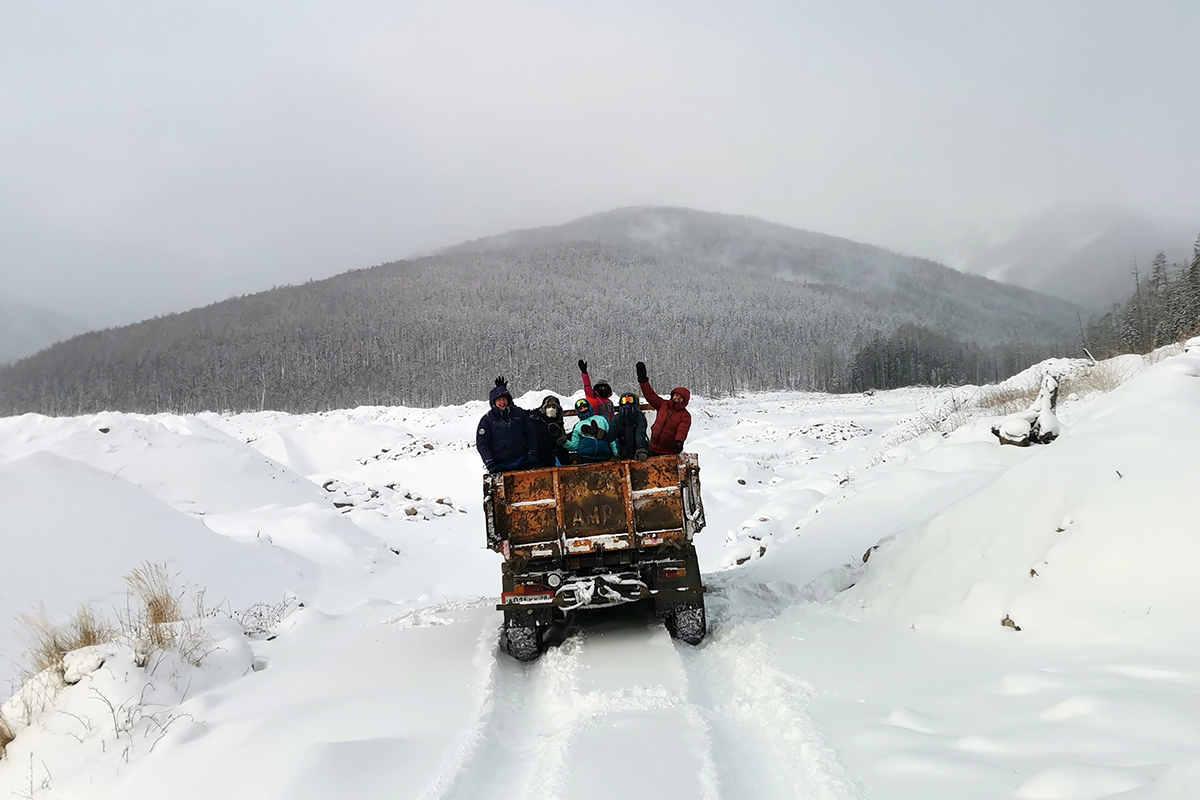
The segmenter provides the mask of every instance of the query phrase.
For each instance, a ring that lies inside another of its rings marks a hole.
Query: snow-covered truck
[[[501,473],[484,478],[484,502],[488,547],[503,554],[503,591],[498,609],[505,613],[504,647],[511,656],[523,661],[533,660],[541,653],[547,629],[576,612],[630,603],[651,603],[673,637],[697,645],[706,633],[704,591],[692,537],[705,526],[697,455],[685,454]]]

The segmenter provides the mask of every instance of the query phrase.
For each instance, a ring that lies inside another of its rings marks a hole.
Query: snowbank
[[[1185,354],[1160,362],[1084,411],[1055,444],[1041,448],[982,488],[944,511],[918,531],[901,537],[870,560],[866,575],[848,595],[867,612],[897,617],[917,627],[990,636],[1017,635],[1000,624],[1006,616],[1022,628],[1019,635],[1066,647],[1151,638],[1168,645],[1200,622],[1200,583],[1194,577],[1200,559],[1200,537],[1195,536],[1196,492],[1200,477],[1200,357]]]
[[[0,419],[0,613],[24,611],[41,598],[57,613],[121,599],[121,576],[143,560],[168,560],[186,581],[251,602],[294,590],[306,607],[248,636],[226,619],[206,620],[218,649],[198,668],[169,654],[144,668],[119,644],[71,656],[71,685],[28,724],[17,699],[6,706],[19,734],[0,766],[0,794],[77,797],[600,796],[615,755],[669,754],[640,762],[638,784],[660,797],[865,797],[1180,798],[1195,795],[1200,735],[1200,672],[1197,668],[1194,518],[1188,494],[1197,484],[1200,351],[1143,370],[1150,360],[1135,355],[1111,362],[1141,374],[1109,395],[1102,387],[1063,401],[1061,439],[1037,448],[1001,447],[989,431],[1003,412],[970,402],[971,389],[915,389],[842,396],[782,392],[695,400],[689,448],[700,454],[708,527],[697,539],[712,623],[710,640],[696,649],[672,642],[658,620],[629,612],[597,616],[529,667],[497,655],[499,557],[483,548],[474,427],[484,403],[434,409],[364,408],[324,413]],[[1095,374],[1071,362],[1037,366],[1019,379],[1035,387],[1050,366]],[[16,645],[0,639],[0,660]]]
[[[93,605],[102,613],[126,606],[123,576],[143,562],[164,563],[181,578],[180,583],[207,590],[207,602],[241,608],[263,599],[282,599],[290,581],[287,567],[265,543],[237,544],[205,527],[202,523],[122,479],[47,451],[0,462],[0,530],[3,536],[3,557],[0,561],[0,628],[0,685],[15,676],[17,668],[11,661],[24,649],[10,621],[41,603],[54,618],[73,612],[81,605]]]

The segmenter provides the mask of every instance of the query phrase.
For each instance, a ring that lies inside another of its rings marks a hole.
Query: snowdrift
[[[1195,535],[1200,458],[1200,355],[1182,355],[1161,362],[1085,409],[1054,445],[1039,447],[978,491],[952,505],[919,530],[899,537],[871,558],[866,574],[847,595],[864,610],[901,619],[917,628],[969,634],[1009,635],[1015,632],[1000,625],[1005,617],[1021,628],[1020,635],[1067,647],[1150,638],[1167,645],[1200,623],[1200,584],[1194,577],[1200,558],[1200,538]],[[950,443],[941,448],[943,458],[967,444]]]
[[[12,699],[4,706],[18,733],[0,767],[0,794],[77,797],[598,797],[610,793],[614,753],[639,766],[637,787],[657,797],[867,798],[1012,797],[1022,800],[1161,800],[1200,796],[1200,683],[1193,491],[1200,485],[1200,348],[1147,367],[1166,353],[1107,361],[1106,378],[1084,389],[1091,368],[1079,361],[1041,364],[998,388],[1020,398],[1051,368],[1082,388],[1060,400],[1063,435],[1050,446],[1001,447],[989,430],[1004,412],[969,398],[998,387],[916,388],[864,396],[780,392],[694,400],[690,447],[700,454],[708,527],[696,541],[711,592],[712,637],[700,648],[675,645],[657,620],[630,615],[584,624],[532,667],[498,657],[497,557],[483,548],[474,429],[484,403],[434,409],[362,408],[323,413],[0,418],[0,615],[27,611],[40,599],[54,615],[123,601],[121,576],[143,561],[167,561],[183,580],[239,605],[294,595],[290,616],[250,629],[225,616],[204,620],[216,650],[198,666],[167,652],[148,668],[121,642],[75,653],[67,666],[77,679],[39,713]],[[16,641],[0,637],[0,660],[18,657]]]

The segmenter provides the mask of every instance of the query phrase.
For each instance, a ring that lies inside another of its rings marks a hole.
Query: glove
[[[638,449],[635,454],[635,458],[639,461],[645,461],[648,459],[649,455],[648,451],[644,449]]]
[[[639,383],[648,383],[648,375],[645,363],[640,361],[636,363],[637,379]]]
[[[582,430],[582,435],[592,438],[598,438],[599,428],[597,424],[593,422],[585,423],[585,424]]]
[[[556,445],[561,447],[565,445],[569,441],[568,437],[564,435],[560,435],[556,440]]]
[[[588,374],[587,362],[582,359],[578,361],[578,365],[579,369],[582,374]]]
[[[507,383],[505,377],[501,375],[495,379],[495,387],[503,387],[507,388]]]
[[[675,441],[673,448],[674,452],[678,454],[682,452],[684,448],[684,443],[681,441]]]
[[[485,467],[489,474],[496,474],[501,471],[493,461],[488,461],[490,462],[485,462]]]
[[[523,465],[526,468],[536,468],[540,465],[538,455],[535,451],[529,451]]]

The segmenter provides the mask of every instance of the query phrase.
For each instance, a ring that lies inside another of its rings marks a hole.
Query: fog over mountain
[[[1023,220],[1009,231],[963,257],[961,266],[972,272],[1070,300],[1093,311],[1106,310],[1114,303],[1123,302],[1134,289],[1133,270],[1137,264],[1143,280],[1156,253],[1165,252],[1169,263],[1188,264],[1194,243],[1200,233],[1200,218],[1192,226],[1154,218],[1115,206],[1061,205]]]
[[[32,354],[54,343],[87,330],[88,325],[61,313],[25,303],[13,297],[0,297],[0,364],[8,363]]]
[[[555,227],[514,232],[453,247],[432,255],[345,273],[329,279],[243,296],[191,311],[77,337],[0,372],[0,411],[72,413],[110,408],[133,411],[271,408],[296,411],[374,404],[440,404],[485,396],[495,374],[509,375],[514,389],[546,388],[569,392],[577,387],[576,359],[590,360],[593,374],[632,389],[634,361],[646,360],[656,381],[710,394],[746,389],[842,387],[852,353],[874,338],[908,323],[979,345],[1012,344],[989,352],[988,374],[1017,369],[1071,340],[1077,310],[1066,302],[863,244],[742,217],[671,208],[626,208]]]
[[[6,3],[0,25],[0,286],[32,303],[111,326],[419,253],[504,230],[532,227],[632,205],[682,206],[758,217],[961,266],[948,247],[968,232],[988,232],[1061,203],[1118,203],[1152,219],[1200,220],[1200,109],[1194,84],[1200,72],[1200,3],[1032,2],[696,2],[506,3],[462,0],[428,3],[282,1],[132,4]]]

